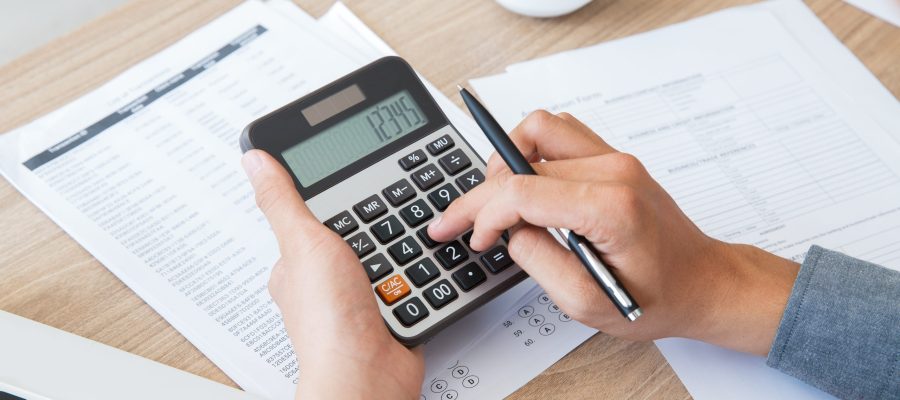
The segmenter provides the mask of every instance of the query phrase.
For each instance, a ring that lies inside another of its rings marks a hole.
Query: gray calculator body
[[[484,180],[485,163],[449,122],[409,65],[399,57],[384,57],[248,125],[240,139],[242,151],[257,148],[268,152],[281,162],[291,174],[299,191],[316,217],[345,240],[359,257],[368,277],[385,323],[398,340],[409,346],[420,344],[445,327],[522,280],[527,275],[510,260],[503,238],[486,252],[477,253],[468,248],[467,235],[450,242],[436,243],[427,237],[426,228],[452,201]]]

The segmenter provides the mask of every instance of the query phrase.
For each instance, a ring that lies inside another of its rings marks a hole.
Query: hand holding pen
[[[508,136],[538,175],[514,175],[497,153],[489,160],[484,183],[455,200],[438,221],[431,223],[428,234],[436,240],[449,240],[474,227],[470,243],[475,251],[487,249],[506,230],[512,228],[508,249],[513,259],[546,291],[553,301],[574,319],[612,335],[635,340],[646,340],[672,336],[693,338],[740,351],[765,355],[769,348],[791,286],[767,285],[773,274],[796,274],[796,265],[751,246],[729,244],[708,237],[697,228],[634,156],[619,152],[571,115],[537,111],[526,117]],[[575,253],[555,240],[546,228],[565,227],[583,236],[634,301],[639,302],[644,315],[632,322],[626,319]]]

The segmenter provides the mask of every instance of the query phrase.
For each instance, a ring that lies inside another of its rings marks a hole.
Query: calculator
[[[241,150],[260,149],[272,155],[289,171],[299,192],[315,216],[343,239],[359,258],[368,277],[385,323],[399,341],[410,346],[422,343],[439,331],[525,278],[526,274],[510,258],[504,237],[483,253],[474,252],[468,245],[469,232],[450,242],[438,243],[427,235],[427,225],[444,211],[452,201],[484,181],[485,163],[449,121],[411,67],[400,57],[384,57],[250,123],[241,134]]]

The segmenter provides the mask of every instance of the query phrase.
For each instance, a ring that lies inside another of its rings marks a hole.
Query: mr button
[[[386,305],[390,305],[406,296],[411,292],[411,288],[399,274],[395,274],[377,286],[375,290]]]
[[[387,208],[378,195],[373,195],[369,197],[353,206],[354,210],[364,222],[370,222],[388,210]]]

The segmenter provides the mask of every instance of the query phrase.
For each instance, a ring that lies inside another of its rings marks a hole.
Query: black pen
[[[618,281],[601,259],[594,248],[583,236],[564,228],[552,228],[561,238],[565,238],[569,247],[578,257],[582,263],[621,313],[630,321],[634,321],[642,315],[641,309],[628,292]],[[460,93],[468,109],[479,126],[501,157],[515,174],[530,175],[538,175],[499,124],[483,105],[461,86],[457,85]]]

